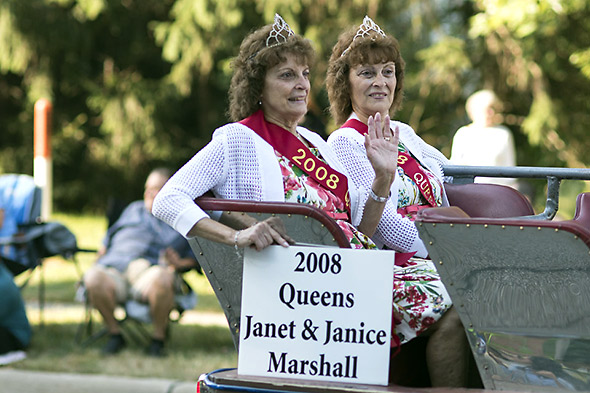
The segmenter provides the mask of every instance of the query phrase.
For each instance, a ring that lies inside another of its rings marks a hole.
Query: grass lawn
[[[37,268],[22,293],[27,305],[27,313],[34,330],[33,340],[27,352],[28,358],[10,366],[19,369],[75,373],[95,373],[126,376],[162,378],[187,381],[194,380],[202,373],[225,367],[237,367],[237,356],[229,330],[223,322],[223,314],[206,278],[192,271],[184,276],[198,295],[198,303],[194,310],[187,312],[179,322],[172,324],[167,345],[168,356],[162,359],[149,358],[143,354],[143,346],[130,342],[125,350],[115,356],[105,357],[101,355],[100,348],[104,341],[99,341],[85,348],[75,342],[76,331],[84,318],[84,307],[74,300],[79,274],[93,264],[95,256],[93,252],[81,252],[76,255],[77,265],[60,257],[49,258],[44,261],[42,272]],[[79,248],[98,249],[106,229],[106,221],[103,217],[54,214],[52,220],[63,222],[76,236]],[[43,326],[38,305],[38,293],[41,272],[44,276],[46,305],[43,314]],[[94,313],[95,331],[102,327],[100,316]],[[18,285],[26,279],[26,272],[16,278]]]

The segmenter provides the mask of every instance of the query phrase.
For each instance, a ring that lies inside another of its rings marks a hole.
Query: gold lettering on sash
[[[304,168],[309,174],[314,174],[316,178],[320,181],[324,181],[328,175],[328,170],[323,166],[318,166],[316,169],[316,163],[312,157],[308,156],[308,152],[305,150],[300,148],[297,151],[300,155],[293,156],[292,159],[295,163]],[[337,188],[340,181],[340,177],[335,174],[330,174],[328,180],[326,180],[326,184],[330,189],[334,190]],[[348,199],[347,203],[351,202]],[[348,196],[348,190],[347,193]]]
[[[418,172],[414,174],[414,179],[416,183],[419,187],[420,189],[426,197],[430,196],[431,192],[428,181],[422,174]]]
[[[297,151],[298,153],[302,153],[301,154],[300,156],[294,156],[292,157],[293,161],[295,161],[298,165],[302,165],[301,160],[306,157],[306,153],[304,149],[299,148]]]
[[[316,177],[317,175],[318,180],[323,181],[327,176],[328,172],[326,168],[324,167],[319,167],[316,172]],[[320,176],[320,171],[322,171],[321,174]]]

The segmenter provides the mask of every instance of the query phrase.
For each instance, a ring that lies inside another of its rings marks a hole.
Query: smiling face
[[[383,117],[388,114],[393,102],[395,95],[395,90],[397,82],[394,62],[387,62],[385,63],[356,65],[350,69],[349,76],[351,99],[353,111],[357,114],[362,121],[366,122],[369,116],[374,116],[378,111]]]
[[[297,124],[307,112],[307,103],[310,91],[309,68],[306,64],[300,64],[295,55],[287,53],[285,61],[267,70],[264,82],[264,86],[261,97],[262,107],[266,119],[271,122],[290,130],[294,131]]]

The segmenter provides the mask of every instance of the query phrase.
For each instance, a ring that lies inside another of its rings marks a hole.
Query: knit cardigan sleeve
[[[374,179],[375,173],[367,157],[363,138],[356,130],[349,128],[342,128],[332,133],[328,139],[329,144],[353,180],[361,190],[362,197],[361,204],[365,205]],[[397,213],[397,205],[398,181],[397,176],[392,186],[392,196],[386,203],[382,217],[377,227],[374,239],[378,245],[383,246],[402,252],[412,252],[416,251],[418,256],[426,256],[427,252],[420,238],[413,222]]]
[[[167,223],[175,229],[185,237],[193,226],[200,220],[209,216],[194,203],[194,199],[223,183],[227,175],[226,143],[224,134],[218,134],[202,149],[197,153],[182,167],[173,175],[158,193],[154,201],[152,211],[153,215]]]

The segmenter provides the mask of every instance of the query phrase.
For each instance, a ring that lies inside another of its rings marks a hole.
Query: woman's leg
[[[426,358],[432,386],[437,387],[467,387],[468,380],[469,358],[469,350],[468,343],[464,328],[461,322],[458,314],[452,306],[429,330],[431,330],[429,340],[426,349]]]

